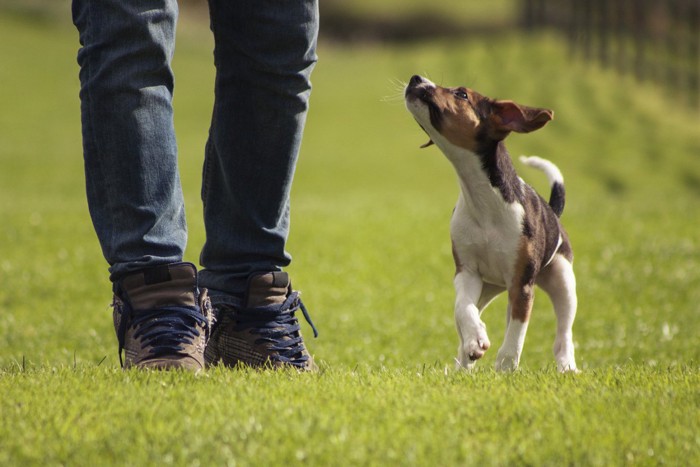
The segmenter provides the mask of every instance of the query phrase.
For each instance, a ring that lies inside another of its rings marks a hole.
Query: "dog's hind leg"
[[[480,277],[465,270],[460,270],[455,276],[454,283],[456,292],[455,313],[455,320],[460,340],[460,344],[458,349],[457,366],[467,369],[471,369],[476,361],[483,356],[485,352],[490,346],[485,325],[481,320],[478,305],[484,285]]]
[[[541,272],[537,283],[549,296],[552,302],[557,319],[557,326],[556,335],[553,350],[559,372],[571,371],[576,372],[577,368],[575,360],[572,330],[577,308],[576,283],[572,265],[566,258],[557,254],[550,265]]]

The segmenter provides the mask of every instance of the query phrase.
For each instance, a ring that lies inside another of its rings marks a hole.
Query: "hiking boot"
[[[205,360],[208,366],[219,363],[229,366],[243,364],[254,367],[292,367],[304,371],[317,371],[317,367],[304,344],[295,312],[301,310],[306,320],[311,325],[315,338],[318,334],[297,292],[292,290],[288,274],[284,272],[272,272],[255,275],[249,278],[244,298],[240,306],[222,304],[214,306],[217,322],[205,352]]]
[[[197,371],[204,367],[204,350],[209,336],[213,311],[206,291],[197,288],[197,274],[195,266],[189,263],[176,263],[147,269],[126,276],[114,284],[113,320],[119,344],[119,357],[123,368],[136,367],[154,369],[174,369],[179,368]]]

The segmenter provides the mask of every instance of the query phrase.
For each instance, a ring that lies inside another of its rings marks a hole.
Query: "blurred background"
[[[325,0],[322,4],[325,37],[330,40],[349,41],[417,41],[439,37],[492,36],[517,29],[531,32],[548,28],[555,31],[567,42],[571,58],[597,62],[601,66],[613,68],[622,73],[631,73],[638,79],[655,81],[692,106],[700,105],[700,3],[696,0],[498,0],[487,2],[467,2],[456,0],[428,2],[418,0],[377,2],[367,1]]]
[[[386,0],[379,2],[368,0],[322,0],[320,6],[322,17],[321,41],[379,43],[413,42],[440,38],[487,37],[518,29],[531,32],[547,28],[556,31],[567,43],[571,57],[596,62],[602,66],[612,68],[621,73],[630,73],[640,80],[650,80],[666,87],[673,94],[691,106],[700,106],[700,2],[696,0],[494,0],[487,2],[452,0],[429,2],[422,0]],[[70,0],[0,0],[0,13],[28,15],[41,20],[69,20]],[[205,21],[208,13],[206,0],[180,0],[181,10],[185,20]]]

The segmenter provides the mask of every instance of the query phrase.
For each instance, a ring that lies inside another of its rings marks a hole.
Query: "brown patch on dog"
[[[511,131],[526,133],[539,129],[553,118],[552,110],[524,106],[508,100],[492,100],[468,88],[445,88],[437,86],[432,96],[432,101],[441,114],[440,123],[440,132],[448,141],[457,146],[472,151],[477,150],[478,136],[483,129],[490,139],[496,141],[503,140]]]
[[[511,307],[511,318],[523,322],[528,322],[534,300],[534,289],[535,279],[538,271],[537,265],[538,263],[535,257],[535,247],[527,238],[523,237],[517,255],[514,271],[512,284],[508,291],[509,302]]]
[[[457,146],[472,151],[476,150],[477,142],[477,135],[480,123],[480,119],[475,110],[473,103],[483,97],[466,88],[447,88],[437,87],[433,96],[433,102],[442,114],[440,132],[448,141]],[[458,97],[464,94],[468,97]]]
[[[522,133],[528,133],[537,130],[553,119],[553,111],[548,109],[538,108],[521,105],[509,100],[499,100],[491,102],[491,114],[490,116],[491,126],[497,131],[507,135],[511,131]]]

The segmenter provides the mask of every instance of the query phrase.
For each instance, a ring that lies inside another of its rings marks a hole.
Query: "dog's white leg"
[[[577,368],[575,360],[572,330],[577,308],[576,283],[572,265],[568,260],[561,255],[557,255],[552,262],[540,275],[538,284],[549,296],[552,302],[557,319],[557,330],[553,350],[559,372],[571,371],[576,372]]]
[[[497,355],[495,366],[497,371],[513,371],[517,369],[524,344],[526,334],[534,297],[532,286],[527,285],[522,287],[518,286],[512,287],[509,291],[509,298],[507,326],[504,341]]]
[[[455,318],[457,330],[460,337],[460,345],[458,349],[457,366],[467,369],[471,369],[476,361],[483,356],[486,350],[491,346],[486,331],[486,327],[479,317],[479,309],[477,305],[482,293],[483,283],[480,277],[462,269],[455,276],[454,283],[456,292],[455,313]]]
[[[518,368],[519,362],[523,347],[528,325],[528,321],[523,322],[516,319],[511,319],[507,327],[503,344],[499,350],[495,365],[496,371],[513,371]]]

